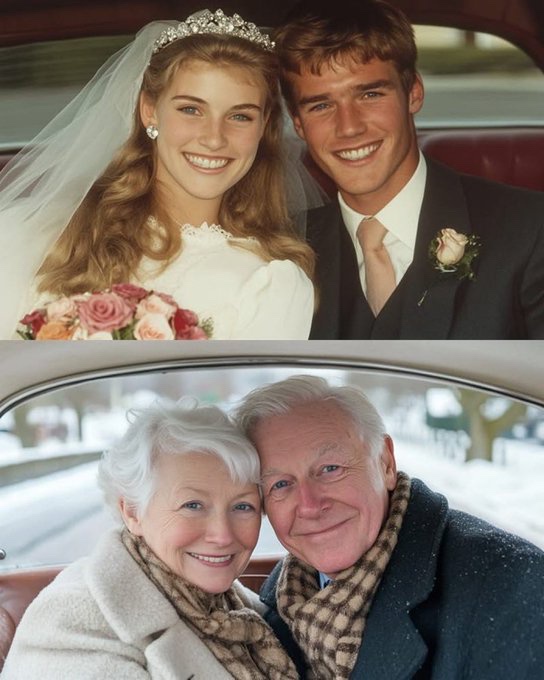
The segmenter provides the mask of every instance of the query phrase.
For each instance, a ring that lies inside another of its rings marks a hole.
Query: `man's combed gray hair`
[[[324,378],[307,375],[298,375],[254,390],[248,394],[234,413],[234,417],[243,431],[251,438],[254,430],[258,423],[268,418],[289,412],[304,403],[333,401],[357,426],[361,437],[371,455],[376,455],[380,452],[386,431],[382,418],[363,392],[355,386],[331,386]]]
[[[190,399],[174,403],[157,403],[147,408],[129,411],[127,415],[130,424],[124,436],[101,457],[98,473],[98,482],[107,504],[118,513],[118,502],[121,497],[142,516],[155,490],[155,464],[160,455],[181,455],[194,452],[216,456],[228,469],[233,481],[244,483],[258,483],[260,471],[258,455],[252,444],[222,411],[216,406],[199,404],[197,400]]]

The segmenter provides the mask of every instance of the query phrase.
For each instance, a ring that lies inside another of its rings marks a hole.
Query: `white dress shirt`
[[[326,587],[332,580],[332,579],[322,572],[318,571],[320,589],[322,589]]]
[[[413,175],[404,187],[390,202],[374,215],[388,231],[383,242],[386,248],[394,269],[396,286],[402,278],[413,258],[418,224],[424,194],[427,170],[424,158],[420,151],[419,163]],[[353,242],[358,263],[362,290],[366,294],[365,270],[362,249],[357,236],[357,231],[362,219],[369,216],[357,212],[347,205],[339,192],[338,198],[344,223]]]

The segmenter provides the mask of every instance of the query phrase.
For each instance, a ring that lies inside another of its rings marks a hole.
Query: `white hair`
[[[199,453],[216,456],[227,468],[234,482],[247,483],[257,483],[260,475],[260,466],[257,452],[251,443],[220,408],[210,405],[202,405],[195,399],[185,400],[174,403],[158,402],[146,408],[128,411],[127,416],[130,424],[124,436],[102,456],[98,471],[98,483],[103,492],[105,500],[112,510],[119,512],[118,502],[121,497],[140,514],[144,513],[156,487],[155,465],[158,458],[165,455],[183,455],[189,453]]]
[[[370,455],[374,456],[380,453],[386,432],[384,422],[376,409],[361,390],[354,386],[331,386],[324,378],[307,375],[298,375],[254,390],[249,393],[234,412],[234,419],[251,440],[256,425],[265,419],[290,412],[302,404],[314,402],[334,402],[343,413],[349,417],[357,428],[358,432]]]

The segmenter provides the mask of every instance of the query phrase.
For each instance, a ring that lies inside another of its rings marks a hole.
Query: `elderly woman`
[[[18,628],[2,677],[6,680],[36,678],[54,680],[61,678],[135,680],[145,679],[281,679],[298,677],[291,661],[257,610],[259,598],[235,581],[246,566],[257,541],[261,519],[261,501],[258,488],[259,460],[254,448],[217,407],[192,404],[156,405],[137,412],[122,440],[102,457],[98,478],[108,503],[122,519],[123,527],[106,535],[88,558],[83,558],[65,569],[29,607]]]

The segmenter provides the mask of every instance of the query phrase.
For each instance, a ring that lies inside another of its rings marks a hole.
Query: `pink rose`
[[[90,334],[100,331],[110,331],[122,328],[131,322],[133,314],[133,311],[128,303],[121,297],[111,292],[102,292],[93,294],[86,300],[79,304],[79,313],[81,324],[87,329]]]
[[[148,314],[162,314],[167,320],[173,315],[177,308],[176,304],[164,300],[162,296],[154,293],[153,293],[139,303],[136,312],[136,318],[140,319],[141,318]]]
[[[47,305],[46,310],[48,321],[56,321],[66,323],[72,321],[77,315],[77,306],[73,299],[64,296],[57,299]]]
[[[134,335],[137,340],[170,340],[174,339],[174,334],[165,316],[159,313],[148,313],[138,321],[134,329]]]
[[[138,302],[147,296],[148,292],[147,290],[139,286],[129,283],[123,283],[119,284],[114,284],[111,291],[126,299],[133,301],[137,303]]]
[[[465,253],[465,249],[468,242],[468,237],[464,234],[459,233],[450,228],[441,229],[438,239],[438,245],[436,251],[436,258],[439,263],[445,266],[450,266],[459,263]]]

